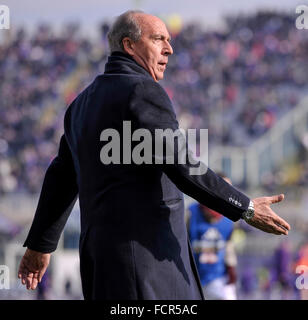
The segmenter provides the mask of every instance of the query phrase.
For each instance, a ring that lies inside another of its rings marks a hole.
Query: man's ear
[[[123,46],[125,52],[132,56],[133,56],[135,51],[134,50],[134,44],[132,40],[128,37],[124,37],[126,38],[123,38],[122,42]]]

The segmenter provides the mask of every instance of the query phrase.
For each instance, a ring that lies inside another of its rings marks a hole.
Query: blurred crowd
[[[76,73],[85,65],[88,78],[83,82],[89,82],[97,71],[97,66],[106,59],[107,49],[99,47],[99,55],[95,57],[96,44],[78,37],[78,26],[69,24],[59,36],[54,34],[49,26],[41,25],[35,33],[28,36],[24,30],[19,30],[7,43],[0,46],[0,93],[2,98],[0,104],[0,192],[17,191],[21,190],[35,193],[39,190],[46,168],[56,153],[60,137],[63,132],[63,118],[66,107],[82,89],[83,81]]]
[[[173,44],[176,55],[175,59],[170,59],[169,70],[166,79],[166,86],[188,127],[198,127],[209,128],[210,142],[243,146],[248,145],[257,137],[261,135],[274,125],[275,121],[283,114],[295,106],[307,87],[308,71],[304,63],[307,50],[307,34],[299,32],[294,26],[294,20],[290,17],[277,14],[261,13],[254,16],[231,18],[226,19],[227,27],[225,32],[205,32],[197,25],[187,26],[175,39]]]
[[[272,254],[264,256],[247,253],[239,257],[240,261],[240,265],[238,287],[239,299],[250,300],[254,299],[271,300],[308,300],[308,259],[308,245],[307,238],[296,246],[289,240],[282,240],[276,247]]]
[[[175,54],[171,57],[162,83],[173,102],[182,128],[208,128],[210,144],[246,146],[273,126],[280,117],[297,104],[307,88],[308,66],[305,60],[308,52],[308,33],[295,29],[294,17],[273,13],[259,13],[252,16],[227,17],[225,31],[206,31],[196,23],[184,26],[181,30],[172,32],[172,44]],[[17,31],[0,46],[0,193],[23,191],[35,193],[40,190],[45,170],[56,153],[60,136],[63,132],[63,116],[67,106],[85,86],[89,84],[97,75],[104,72],[104,65],[109,54],[107,40],[108,24],[102,24],[99,41],[80,36],[78,25],[72,24],[65,27],[62,32],[56,34],[49,25],[42,25],[33,33],[29,34],[23,29]]]

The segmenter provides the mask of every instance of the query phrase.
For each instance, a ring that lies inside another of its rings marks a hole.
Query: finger
[[[278,194],[280,195],[276,195],[269,197],[269,200],[271,204],[272,204],[280,202],[284,199],[284,194]]]
[[[275,225],[278,227],[276,227],[279,231],[282,230],[283,232],[283,234],[287,235],[288,234],[288,230],[284,227],[280,225],[280,224],[275,222]]]
[[[24,268],[25,270],[24,265],[22,261],[19,266],[18,273],[18,278],[21,278],[23,273],[24,273]]]
[[[279,234],[286,235],[288,235],[288,231],[285,229],[279,226],[278,226],[277,230],[276,228],[277,232],[279,232]]]
[[[269,228],[268,228],[262,231],[266,231],[268,233],[277,235],[281,235],[281,231],[279,231],[277,227],[274,225],[270,225]]]
[[[21,275],[21,282],[24,286],[26,282],[26,278],[27,276],[25,272],[22,272]]]
[[[26,278],[26,288],[29,290],[31,286],[32,279]]]
[[[26,283],[27,275],[28,271],[24,270],[23,270],[20,272],[21,276],[21,282],[24,286]]]
[[[283,219],[278,216],[277,216],[274,222],[279,225],[283,227],[284,228],[289,231],[291,229],[289,224]]]
[[[37,286],[39,281],[39,276],[40,272],[36,272],[33,277],[31,288],[32,290],[36,289]]]
[[[269,233],[273,233],[274,231],[274,230],[270,224],[263,224],[257,223],[254,221],[247,221],[247,223],[248,223],[254,227],[263,231],[264,232]]]
[[[29,290],[31,286],[31,280],[27,278],[26,281],[26,286],[27,290]]]
[[[34,274],[33,272],[28,272],[27,277],[32,279]]]
[[[31,287],[32,290],[36,289],[38,283],[38,279],[37,278],[33,278],[32,282]]]
[[[277,225],[274,221],[274,224],[272,226],[273,230],[277,233],[276,234],[282,235],[280,234],[286,235],[288,234],[288,230],[287,230],[278,224]]]
[[[263,225],[253,225],[256,227],[260,229],[265,232],[278,235],[285,234],[286,234],[286,230],[283,228],[278,224],[278,225],[273,221]]]
[[[24,283],[27,278],[27,275],[23,273],[22,275],[22,279]]]
[[[27,289],[29,290],[31,287],[33,277],[33,273],[31,272],[29,273],[28,274],[26,280]]]

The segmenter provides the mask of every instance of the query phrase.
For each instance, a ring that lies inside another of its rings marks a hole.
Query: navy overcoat
[[[120,133],[121,151],[123,146],[123,121],[131,121],[131,131],[145,127],[152,133],[157,129],[178,129],[178,124],[172,104],[164,89],[139,65],[128,55],[114,51],[108,59],[104,74],[98,76],[68,107],[64,120],[64,134],[61,139],[58,154],[47,169],[34,219],[24,246],[40,252],[53,252],[56,248],[61,233],[77,197],[79,198],[81,216],[80,255],[80,267],[84,299],[203,299],[203,294],[188,238],[184,218],[183,192],[207,206],[223,214],[234,221],[240,219],[242,212],[248,208],[249,198],[238,190],[227,183],[210,169],[203,175],[191,175],[189,171],[190,164],[129,164],[123,163],[122,154],[120,164],[114,163],[106,164],[101,161],[101,150],[110,140],[102,142],[101,135],[103,130],[113,128]],[[135,140],[132,144],[131,149],[138,144]],[[123,147],[129,147],[126,141]]]

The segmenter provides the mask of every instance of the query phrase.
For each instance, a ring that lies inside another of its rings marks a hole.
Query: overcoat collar
[[[129,74],[144,75],[150,78],[154,81],[154,80],[151,75],[130,56],[130,55],[117,51],[118,52],[113,52],[108,58],[108,60],[105,66],[105,74]]]

